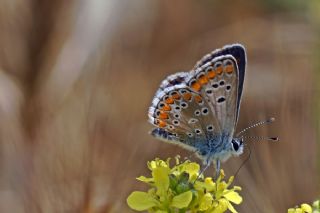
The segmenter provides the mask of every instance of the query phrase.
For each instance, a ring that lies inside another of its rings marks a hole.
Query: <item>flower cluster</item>
[[[199,174],[200,170],[199,164],[189,161],[189,160],[181,162],[178,156],[175,159],[175,164],[171,169],[170,164],[170,159],[165,160],[156,159],[148,163],[148,167],[151,171],[152,177],[146,177],[142,176],[136,179],[148,184],[150,188],[147,192],[137,191],[132,192],[127,199],[128,206],[137,211],[147,211],[153,213],[177,212],[181,213],[186,212],[223,213],[229,209],[232,213],[237,213],[232,204],[240,204],[242,201],[242,197],[235,191],[241,191],[240,187],[236,186],[229,188],[233,180],[233,175],[227,182],[223,180],[225,176],[223,170],[221,170],[220,175],[216,181],[213,181],[211,177],[204,178],[203,174]]]
[[[318,200],[317,200],[313,202],[312,207],[308,204],[305,203],[300,205],[300,207],[290,208],[288,209],[288,213],[320,213],[320,201]]]

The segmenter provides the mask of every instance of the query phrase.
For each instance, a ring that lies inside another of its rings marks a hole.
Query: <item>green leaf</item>
[[[190,203],[192,199],[192,192],[190,191],[186,191],[188,192],[185,192],[174,197],[173,198],[171,204],[171,206],[179,209],[188,207],[188,206]]]
[[[149,195],[148,193],[139,191],[135,191],[131,193],[127,199],[127,203],[131,209],[133,209],[139,211],[144,211],[149,209],[157,205],[158,201]]]
[[[224,197],[228,200],[236,204],[240,204],[242,202],[242,198],[237,192],[233,191],[225,190],[226,191],[224,195],[222,196]]]
[[[320,207],[320,201],[319,200],[315,200],[317,201],[314,201],[312,205],[313,205],[313,208],[318,210]]]

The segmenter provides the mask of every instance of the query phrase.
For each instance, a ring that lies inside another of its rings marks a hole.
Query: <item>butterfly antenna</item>
[[[274,120],[275,122],[275,118],[272,117],[264,121],[261,121],[250,126],[244,129],[238,133],[237,134],[236,136],[238,137],[245,132],[250,129],[264,124],[272,123]]]
[[[247,145],[249,152],[248,156],[246,158],[242,163],[236,172],[234,176],[235,179],[238,174],[240,170],[245,164],[246,163],[247,163],[251,156],[251,149],[249,144],[247,144]]]
[[[257,136],[242,136],[242,138],[247,139],[255,139],[257,141],[266,141],[264,140],[271,141],[277,141],[280,139],[277,137],[273,137]]]

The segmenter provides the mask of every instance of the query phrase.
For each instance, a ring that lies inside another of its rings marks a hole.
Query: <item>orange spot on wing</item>
[[[171,97],[167,97],[165,100],[166,103],[169,104],[173,104],[174,103],[174,99]]]
[[[208,70],[207,76],[209,79],[213,79],[216,75],[216,72],[212,70],[210,70],[209,72]]]
[[[204,84],[208,83],[208,78],[205,76],[207,75],[203,75],[198,78],[198,82],[203,85]]]
[[[197,103],[201,103],[202,102],[202,98],[198,95],[197,95],[193,98],[195,98],[195,100]]]
[[[217,66],[215,70],[218,75],[220,75],[223,71],[223,70],[222,66],[218,66],[218,68]]]
[[[191,93],[185,93],[183,96],[184,100],[189,101],[191,99],[192,95]]]
[[[166,127],[167,123],[161,120],[159,120],[159,122],[158,126],[161,128]]]
[[[195,81],[191,83],[191,88],[196,91],[199,91],[201,88],[201,84],[196,81]]]
[[[162,119],[168,119],[169,117],[168,113],[161,111],[160,110],[159,118]]]
[[[166,111],[170,111],[171,109],[171,107],[167,104],[165,104],[161,109],[161,110]]]
[[[176,93],[172,95],[172,98],[176,100],[180,99],[181,96],[177,93]]]
[[[225,71],[230,74],[230,73],[234,72],[232,71],[234,70],[232,65],[228,65],[225,67]]]

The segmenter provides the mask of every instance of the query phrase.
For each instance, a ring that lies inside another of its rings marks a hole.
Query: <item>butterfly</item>
[[[219,174],[221,161],[222,163],[232,156],[238,156],[243,153],[244,146],[242,137],[234,137],[234,134],[238,119],[246,69],[246,52],[244,47],[239,44],[232,44],[216,50],[204,56],[195,66],[190,72],[179,72],[169,76],[163,80],[152,101],[148,114],[150,123],[156,126],[151,132],[153,136],[163,141],[181,146],[186,149],[196,153],[196,154],[203,162],[206,168],[213,162],[216,168],[216,174]]]

